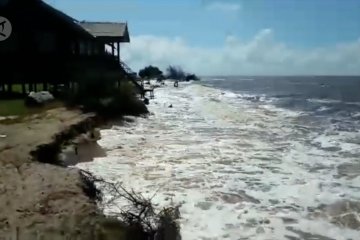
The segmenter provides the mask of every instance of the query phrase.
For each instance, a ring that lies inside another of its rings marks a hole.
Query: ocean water
[[[147,118],[134,118],[132,122],[101,131],[103,138],[98,142],[106,151],[107,156],[77,165],[110,181],[121,182],[126,187],[142,193],[149,197],[154,196],[153,200],[159,207],[171,204],[180,204],[182,236],[184,240],[246,239],[291,240],[302,239],[337,240],[360,239],[360,77],[212,77],[205,79],[200,83],[184,83],[175,89],[170,82],[167,87],[155,89],[156,98],[150,102],[151,115]],[[116,212],[116,207],[105,210],[110,214]]]

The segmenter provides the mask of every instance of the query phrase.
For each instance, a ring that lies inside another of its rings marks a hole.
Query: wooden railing
[[[121,68],[123,69],[125,73],[128,77],[131,82],[137,87],[140,92],[141,95],[143,95],[145,94],[144,87],[139,83],[140,79],[137,75],[137,73],[132,70],[128,65],[121,61],[119,61]]]

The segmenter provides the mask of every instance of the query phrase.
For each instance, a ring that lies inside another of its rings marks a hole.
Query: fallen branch
[[[91,198],[95,200],[105,208],[112,206],[116,206],[119,210],[115,217],[121,221],[131,229],[138,232],[142,232],[144,236],[151,240],[176,240],[181,239],[180,234],[180,228],[177,221],[180,217],[179,206],[169,207],[158,210],[153,205],[152,200],[155,196],[155,195],[148,199],[133,190],[129,191],[124,188],[120,183],[111,183],[96,177],[88,171],[80,170],[81,175],[84,180],[85,185],[84,190]],[[130,205],[119,207],[116,203],[119,199],[124,199]],[[109,200],[105,201],[102,192],[105,192],[112,197]]]

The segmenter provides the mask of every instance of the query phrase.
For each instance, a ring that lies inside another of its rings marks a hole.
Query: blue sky
[[[166,65],[165,60],[175,64],[167,55],[164,60],[158,55],[156,59],[143,55],[144,60],[140,58],[138,50],[145,51],[144,44],[151,48],[147,54],[152,54],[156,49],[148,44],[159,45],[156,40],[166,42],[167,46],[183,48],[185,52],[197,52],[201,55],[213,56],[217,53],[233,67],[253,62],[255,53],[263,56],[255,56],[261,60],[240,71],[255,74],[265,61],[268,66],[269,59],[265,59],[267,49],[278,52],[281,47],[284,53],[302,57],[303,61],[296,62],[295,56],[289,57],[282,56],[284,62],[292,64],[292,70],[284,65],[284,70],[280,70],[280,63],[276,59],[272,62],[273,68],[268,68],[258,74],[306,74],[306,66],[297,66],[307,59],[315,61],[313,53],[324,54],[324,56],[318,56],[318,61],[323,57],[328,57],[328,64],[334,64],[335,60],[347,61],[344,66],[334,71],[333,66],[320,64],[322,69],[317,72],[312,70],[309,74],[357,74],[355,67],[360,67],[360,57],[352,56],[351,51],[359,52],[358,48],[360,36],[360,0],[190,0],[59,0],[48,0],[47,2],[80,20],[119,21],[128,21],[133,41],[129,46],[125,46],[125,57],[138,68],[142,64],[155,64]],[[229,72],[238,73],[225,67],[218,67],[216,71],[207,71],[210,74],[225,74]],[[246,58],[236,58],[225,53],[228,48],[237,49],[239,55],[246,55]],[[206,73],[206,65],[198,66],[185,63],[186,67]],[[338,51],[342,48],[338,55],[326,56],[324,51]],[[161,52],[164,46],[157,46]],[[355,48],[350,51],[347,46]],[[200,64],[201,58],[195,63]]]

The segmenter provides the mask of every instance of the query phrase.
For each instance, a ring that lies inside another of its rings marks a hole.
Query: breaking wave
[[[149,197],[155,194],[154,201],[160,206],[171,204],[180,204],[182,235],[184,240],[215,239],[271,239],[275,240],[302,239],[334,239],[339,240],[360,239],[359,229],[360,169],[358,161],[360,156],[359,113],[347,115],[331,109],[339,102],[332,102],[303,99],[299,105],[304,104],[308,107],[296,107],[297,102],[286,103],[284,99],[293,99],[293,96],[279,97],[235,92],[208,87],[197,84],[176,87],[160,88],[156,90],[156,99],[151,102],[149,109],[152,113],[148,118],[138,118],[133,122],[102,131],[103,138],[99,143],[107,152],[107,157],[96,159],[92,162],[79,164],[79,167],[87,169],[111,181],[121,181],[127,187],[140,192]],[[105,209],[109,214],[118,209]]]

